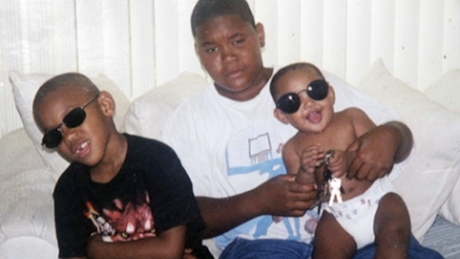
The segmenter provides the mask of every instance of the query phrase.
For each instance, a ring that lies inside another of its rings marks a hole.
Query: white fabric
[[[54,228],[52,194],[55,181],[51,172],[34,147],[32,142],[23,128],[9,133],[0,139],[0,236],[0,258],[57,258],[57,246]]]
[[[460,69],[450,71],[443,75],[440,79],[428,86],[428,87],[424,92],[425,96],[451,110],[458,112],[460,112]]]
[[[56,247],[45,240],[36,237],[28,236],[21,236],[8,239],[8,240],[0,245],[0,259],[45,259],[58,258],[58,252]]]
[[[281,158],[281,146],[295,133],[295,129],[288,125],[281,124],[272,114],[275,106],[269,92],[269,87],[265,86],[261,93],[250,101],[240,102],[231,100],[219,95],[212,84],[180,105],[167,123],[163,133],[163,140],[176,150],[193,183],[195,195],[199,196],[222,197],[232,196],[250,190],[271,178],[277,175],[286,173]],[[303,227],[306,221],[310,219],[312,213],[308,213],[303,218],[297,219],[284,218],[283,223],[274,224],[270,216],[265,216],[254,219],[217,238],[217,243],[220,248],[224,247],[237,236],[248,238],[267,238],[294,239],[307,241],[311,240],[311,234],[306,232]],[[396,113],[391,108],[382,106],[366,95],[359,92],[339,79],[326,72],[326,79],[335,87],[337,96],[336,109],[341,110],[352,105],[369,112],[369,116],[378,123],[390,120]]]
[[[0,179],[0,258],[57,258],[57,244],[54,230],[52,192],[55,182],[51,171],[43,162],[24,130],[20,129],[10,133],[0,140],[0,164],[2,165]]]
[[[393,182],[398,193],[402,196],[408,207],[410,213],[413,233],[417,238],[421,238],[433,223],[441,206],[448,198],[459,176],[460,156],[460,135],[456,129],[460,129],[460,115],[445,108],[429,99],[419,91],[411,88],[400,80],[392,76],[386,69],[383,63],[380,59],[372,67],[370,71],[358,87],[384,104],[393,106],[402,115],[402,121],[406,123],[412,131],[414,138],[414,149],[406,162],[406,168],[403,174]]]
[[[460,113],[460,69],[449,71],[438,80],[429,86],[424,92],[426,96],[447,108],[453,111]],[[447,200],[440,209],[440,214],[451,222],[460,225],[460,180],[457,181]],[[454,174],[460,174],[458,170]]]
[[[43,135],[35,123],[32,112],[32,105],[34,97],[40,86],[54,75],[48,74],[28,74],[12,70],[9,74],[9,78],[13,89],[13,93],[17,109],[20,115],[25,129],[40,155],[53,172],[53,173],[56,180],[69,163],[58,154],[42,148],[41,141]],[[116,126],[121,130],[123,130],[123,126],[124,116],[129,105],[129,101],[113,81],[103,74],[101,74],[94,78],[90,78],[99,89],[108,91],[114,97],[116,104],[116,113],[114,119]]]
[[[378,208],[380,199],[386,194],[394,190],[394,189],[388,176],[377,180],[371,185],[371,187],[362,194],[352,199],[339,203],[335,203],[330,207],[326,202],[324,205],[324,209],[333,215],[341,226],[353,237],[357,245],[357,250],[368,244],[373,243],[375,238],[374,231],[374,221],[376,212]]]
[[[164,125],[177,106],[190,96],[194,94],[206,86],[209,83],[202,77],[193,73],[183,73],[175,79],[157,87],[149,91],[132,101],[126,114],[125,121],[125,131],[128,133],[155,139],[161,139]]]

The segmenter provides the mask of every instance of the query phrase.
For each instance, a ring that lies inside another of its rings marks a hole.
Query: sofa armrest
[[[24,129],[19,129],[9,133],[0,139],[0,222],[0,253],[3,258],[51,258],[57,258],[57,244],[55,234],[52,193],[55,183],[55,179],[37,151]]]

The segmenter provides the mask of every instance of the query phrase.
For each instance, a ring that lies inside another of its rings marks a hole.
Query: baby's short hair
[[[33,103],[33,110],[36,110],[46,97],[52,92],[67,88],[70,89],[76,89],[86,92],[95,96],[99,93],[99,89],[97,87],[89,78],[82,74],[78,73],[71,72],[55,76],[47,81],[41,85],[36,94]]]
[[[193,36],[195,37],[197,33],[198,28],[206,22],[211,19],[222,16],[235,14],[240,15],[243,20],[250,23],[254,28],[256,27],[254,17],[246,0],[199,0],[196,4],[193,10],[191,17],[191,27]]]
[[[276,91],[276,87],[280,78],[289,72],[301,69],[306,69],[316,74],[322,78],[323,80],[325,79],[321,71],[316,66],[311,63],[303,62],[297,62],[299,63],[294,63],[286,66],[277,71],[273,77],[270,83],[270,92],[272,96],[273,99],[275,100],[277,92]]]

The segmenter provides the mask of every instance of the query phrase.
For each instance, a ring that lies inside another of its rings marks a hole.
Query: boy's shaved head
[[[36,94],[34,100],[33,105],[33,109],[36,110],[43,100],[49,93],[61,90],[65,88],[68,89],[78,90],[84,92],[94,95],[98,95],[99,91],[98,89],[90,79],[84,75],[77,73],[66,73],[54,77],[45,82],[39,89]]]
[[[256,26],[253,14],[252,13],[246,0],[199,0],[195,6],[192,13],[191,19],[191,23],[192,33],[195,38],[198,28],[211,19],[222,16],[231,15],[240,15],[243,20],[251,24],[255,28]]]
[[[84,92],[92,96],[99,94],[99,90],[89,78],[82,74],[78,73],[66,73],[54,77],[45,82],[38,90],[35,96],[33,103],[33,110],[34,116],[37,122],[37,115],[36,113],[46,97],[51,93],[64,90],[70,90]]]

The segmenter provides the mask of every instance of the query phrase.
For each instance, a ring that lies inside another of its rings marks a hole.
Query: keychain
[[[333,176],[331,171],[327,168],[330,159],[334,157],[334,152],[333,150],[329,150],[326,154],[325,161],[325,165],[326,167],[324,171],[325,186],[329,191],[329,206],[332,206],[335,199],[336,199],[338,203],[342,203],[342,198],[341,194],[345,191],[343,191],[342,183],[341,179],[337,178]]]
[[[333,176],[331,171],[327,167],[330,159],[334,157],[334,150],[330,150],[326,152],[324,161],[318,167],[324,167],[323,172],[324,179],[324,183],[323,188],[318,191],[318,199],[316,203],[312,207],[318,206],[318,215],[321,211],[322,203],[329,201],[328,202],[331,207],[335,199],[335,197],[340,204],[342,201],[341,193],[342,195],[345,191],[341,185],[341,179],[337,178]]]

